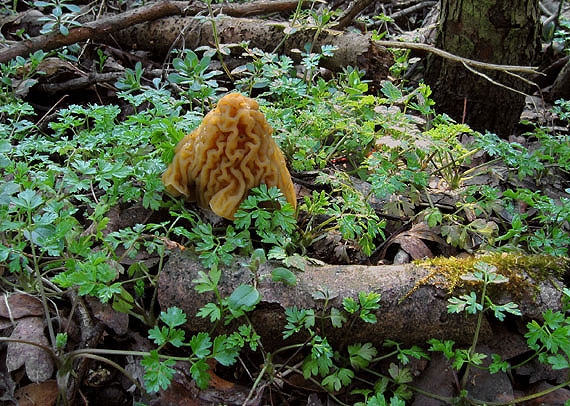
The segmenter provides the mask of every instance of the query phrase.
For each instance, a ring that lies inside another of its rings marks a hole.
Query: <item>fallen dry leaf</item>
[[[2,330],[8,327],[12,326],[12,322],[8,319],[2,318],[0,316],[0,330]]]
[[[398,243],[402,249],[410,255],[414,260],[421,259],[426,257],[433,258],[433,254],[429,248],[421,239],[414,235],[405,233],[402,233],[394,238],[393,241],[394,243]]]
[[[86,300],[92,311],[94,316],[104,324],[113,330],[117,335],[121,336],[127,333],[129,324],[129,319],[127,314],[114,310],[109,303],[103,303],[99,300],[93,297],[87,296]]]
[[[9,372],[16,370],[25,365],[25,370],[28,377],[31,381],[36,383],[45,381],[51,377],[53,373],[54,367],[53,361],[47,352],[40,348],[29,344],[14,342],[9,342],[7,346],[6,362],[6,366]],[[48,340],[44,333],[43,319],[38,317],[28,317],[19,319],[10,338],[24,340],[44,345],[49,346]]]
[[[0,297],[0,317],[8,319],[17,319],[29,316],[42,316],[43,314],[42,302],[36,297],[26,294],[13,294],[9,296],[5,294]]]
[[[49,380],[41,383],[35,383],[29,384],[18,389],[15,393],[15,397],[18,401],[18,406],[53,406],[57,400],[58,390],[56,380]]]
[[[16,384],[12,378],[12,377],[3,367],[0,371],[0,405],[4,405],[8,406],[17,404],[14,396]]]

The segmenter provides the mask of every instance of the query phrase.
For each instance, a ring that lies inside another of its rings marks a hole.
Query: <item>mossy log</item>
[[[295,287],[272,281],[270,277],[274,264],[264,264],[259,268],[257,288],[263,298],[249,317],[257,332],[261,335],[265,348],[270,350],[283,345],[282,334],[286,323],[284,309],[295,306],[300,309],[322,310],[323,301],[315,299],[313,295],[318,289],[326,289],[335,297],[330,301],[331,306],[341,309],[343,297],[357,298],[359,292],[376,292],[381,295],[380,308],[376,311],[377,323],[371,324],[358,320],[349,328],[334,328],[328,323],[324,324],[325,334],[331,343],[369,342],[379,345],[387,338],[407,344],[424,344],[429,338],[450,339],[463,344],[470,344],[475,324],[475,317],[464,314],[448,314],[447,307],[450,292],[441,287],[441,275],[434,275],[433,269],[412,264],[384,266],[340,265],[308,266],[304,272],[297,273],[297,282]],[[208,302],[216,302],[212,293],[199,294],[194,288],[193,280],[197,278],[199,271],[207,271],[192,254],[185,252],[173,252],[159,277],[159,301],[162,311],[174,305],[184,310],[188,317],[185,328],[193,332],[210,331],[212,327],[209,320],[196,316],[197,311]],[[529,281],[527,290],[519,284],[513,286],[503,285],[492,294],[494,303],[518,302],[523,315],[523,320],[541,317],[541,313],[547,309],[559,309],[561,296],[560,290],[556,288],[556,282],[545,279],[540,282]],[[240,284],[253,283],[251,270],[239,264],[247,259],[235,260],[231,267],[223,267],[219,288],[223,297],[232,293]],[[482,341],[493,340],[493,331],[497,321],[490,313],[484,320],[481,337]],[[302,342],[304,337],[294,337],[288,341]],[[221,327],[216,333],[226,332],[230,327]]]

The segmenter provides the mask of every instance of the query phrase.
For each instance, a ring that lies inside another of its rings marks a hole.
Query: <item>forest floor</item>
[[[432,99],[434,89],[422,82],[426,51],[413,46],[385,49],[380,41],[412,38],[421,45],[435,42],[436,2],[335,2],[329,3],[277,1],[214,4],[166,2],[137,7],[137,2],[15,2],[1,7],[0,172],[0,288],[0,405],[94,404],[203,405],[372,405],[514,404],[569,404],[570,331],[568,278],[570,239],[570,100],[549,100],[549,92],[568,60],[569,20],[564,19],[543,47],[539,91],[529,90],[519,124],[511,135],[478,131],[439,112]],[[295,204],[276,188],[255,188],[230,220],[166,191],[160,177],[174,158],[177,142],[200,125],[222,96],[237,91],[256,100],[288,165],[296,198]]]

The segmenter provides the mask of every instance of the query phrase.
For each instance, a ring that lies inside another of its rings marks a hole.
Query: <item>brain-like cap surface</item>
[[[207,114],[198,128],[186,136],[178,143],[173,160],[162,176],[162,180],[168,192],[175,196],[183,195],[190,201],[197,201],[200,206],[210,208],[214,213],[232,220],[240,204],[250,189],[264,183],[269,187],[274,186],[279,188],[289,203],[296,207],[296,196],[283,154],[271,136],[272,129],[259,109],[258,103],[254,100],[237,93],[231,93],[220,99],[216,108]]]

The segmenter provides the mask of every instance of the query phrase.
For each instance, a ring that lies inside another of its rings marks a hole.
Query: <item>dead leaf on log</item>
[[[29,316],[43,316],[43,309],[41,301],[36,297],[26,294],[13,294],[9,296],[3,294],[0,298],[0,317],[8,319],[18,319]]]
[[[403,144],[401,140],[396,139],[391,136],[380,136],[382,137],[378,137],[376,141],[376,145],[377,147],[384,146],[391,148],[401,147]]]
[[[409,254],[414,260],[421,259],[426,257],[433,258],[433,254],[427,245],[416,235],[409,232],[399,234],[393,239],[393,243],[399,244],[401,248]]]
[[[57,75],[65,74],[69,76],[83,76],[88,74],[84,72],[71,63],[56,57],[48,57],[41,61],[37,68],[40,71],[44,72],[46,77],[51,77]]]
[[[6,364],[8,371],[12,372],[24,366],[27,376],[31,381],[36,383],[45,381],[51,377],[53,373],[54,367],[53,361],[47,352],[43,349],[33,345],[16,342],[9,342],[7,346]],[[38,317],[27,317],[19,320],[10,338],[28,341],[46,346],[50,345],[44,333],[44,328],[43,319]]]
[[[41,383],[35,383],[29,384],[20,388],[15,392],[15,396],[18,401],[18,406],[50,406],[54,405],[57,399],[58,391],[56,380],[49,380]]]

